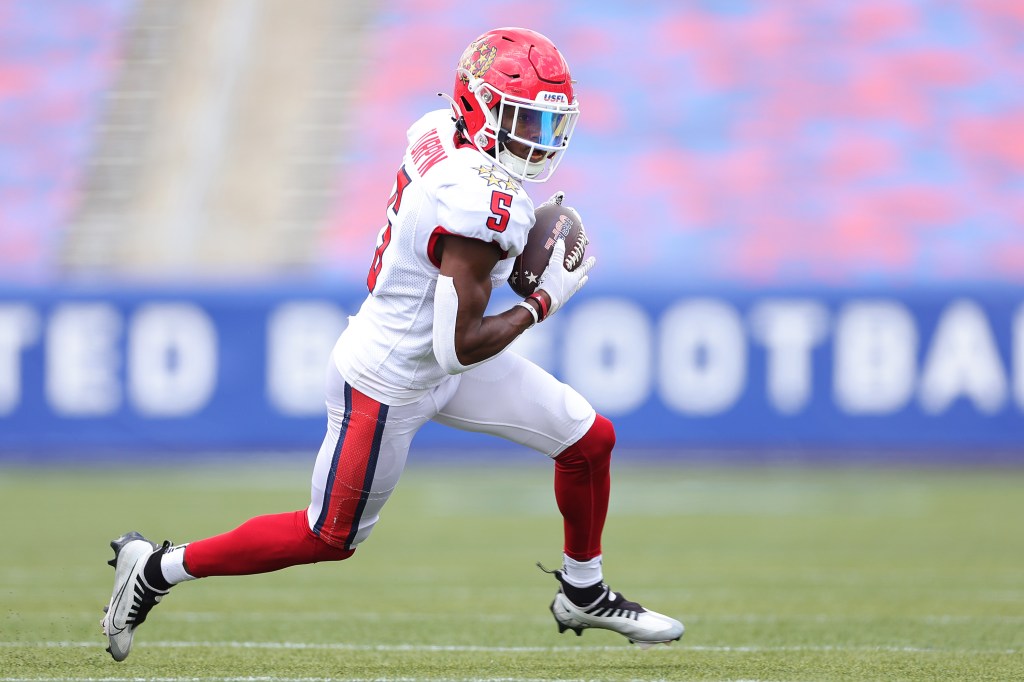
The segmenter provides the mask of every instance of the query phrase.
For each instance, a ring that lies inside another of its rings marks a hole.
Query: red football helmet
[[[494,159],[501,168],[517,179],[541,182],[549,178],[561,159],[561,153],[567,148],[579,114],[579,109],[568,66],[557,48],[544,36],[534,31],[521,28],[500,28],[485,33],[469,45],[462,55],[457,70],[452,104],[459,131],[482,153]]]

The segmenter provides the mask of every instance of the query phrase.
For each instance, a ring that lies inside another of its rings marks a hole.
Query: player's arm
[[[463,371],[498,354],[535,322],[534,316],[525,308],[517,305],[497,315],[484,316],[492,291],[491,272],[502,255],[496,243],[450,235],[442,237],[440,245],[440,273],[435,294],[434,333],[434,350],[439,362],[446,371],[453,374]]]

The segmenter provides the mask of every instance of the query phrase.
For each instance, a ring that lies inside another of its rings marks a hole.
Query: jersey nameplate
[[[413,145],[410,152],[413,161],[416,165],[418,173],[422,177],[438,162],[447,158],[445,151],[436,129],[427,132]]]

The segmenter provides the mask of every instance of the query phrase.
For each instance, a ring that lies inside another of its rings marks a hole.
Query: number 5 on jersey
[[[391,243],[392,233],[392,220],[396,218],[401,206],[403,193],[410,184],[411,180],[404,166],[398,171],[394,191],[389,201],[388,208],[389,219],[385,227],[380,232],[367,277],[367,287],[370,293],[373,292],[383,266],[383,257],[385,251]],[[491,197],[490,208],[492,215],[487,219],[486,224],[488,228],[497,232],[502,232],[507,228],[511,218],[510,209],[513,199],[511,195],[503,192],[493,191]]]
[[[403,165],[398,172],[394,191],[388,203],[388,212],[389,218],[387,223],[380,233],[367,278],[368,291],[372,294],[383,265],[383,254],[390,244],[392,235],[392,216],[396,217],[400,209],[404,191],[412,181]]]

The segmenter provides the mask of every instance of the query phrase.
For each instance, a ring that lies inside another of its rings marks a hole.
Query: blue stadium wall
[[[399,0],[375,2],[353,110],[338,112],[358,134],[339,152],[335,197],[316,229],[320,241],[304,275],[317,283],[143,288],[99,280],[93,288],[70,287],[60,257],[122,49],[138,0],[56,3],[16,0],[0,5],[0,24],[17,28],[0,43],[0,410],[0,459],[78,457],[82,452],[250,451],[317,448],[323,429],[323,371],[332,342],[364,295],[361,286],[409,124],[427,110],[445,106],[433,93],[447,88],[464,45],[487,28],[507,24],[510,16],[551,36],[573,64],[583,115],[556,185],[533,193],[536,201],[561,188],[585,218],[599,264],[591,283],[571,306],[525,336],[517,349],[577,388],[616,423],[622,447],[676,454],[709,451],[720,459],[769,452],[927,459],[1024,461],[1024,88],[1024,4],[1010,0],[876,0],[787,3],[565,0],[554,13],[549,3],[505,0],[473,5]],[[428,425],[416,445],[453,454],[494,442]]]
[[[1024,447],[1024,292],[1017,288],[965,290],[709,291],[619,290],[595,284],[558,315],[522,336],[515,349],[571,383],[615,422],[622,447],[677,455],[709,450],[726,459],[765,452],[835,454],[891,451],[926,459],[953,457],[964,462],[1021,458]],[[323,374],[333,341],[363,297],[359,289],[323,283],[259,289],[25,289],[0,293],[0,456],[68,456],[91,451],[266,451],[316,448],[323,434]],[[418,436],[416,447],[455,453],[496,441],[431,425]],[[503,293],[493,303],[499,309],[510,302]]]

